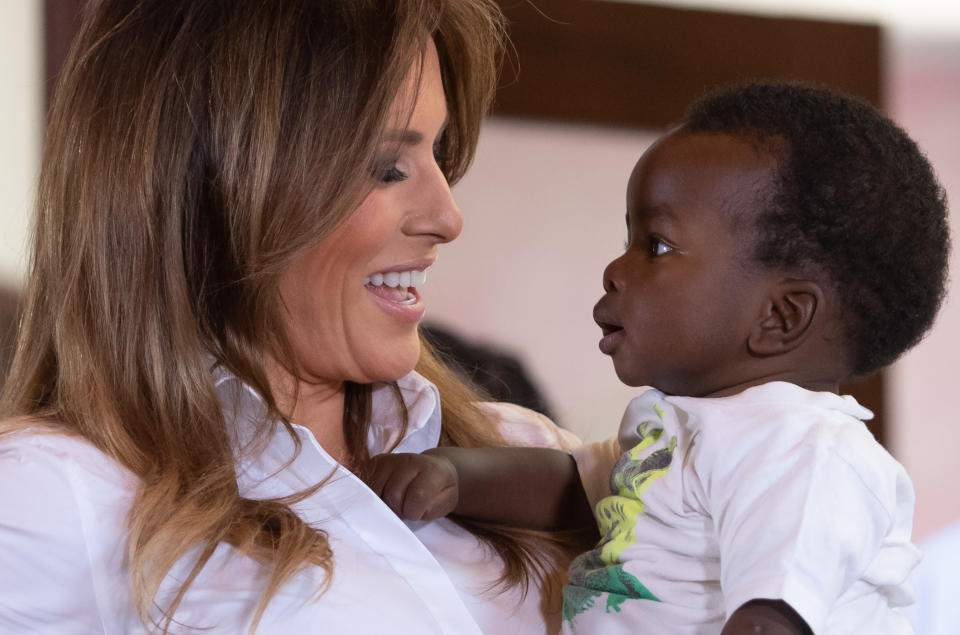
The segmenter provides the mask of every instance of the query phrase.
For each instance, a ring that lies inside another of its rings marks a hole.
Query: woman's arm
[[[562,451],[543,448],[468,448],[438,447],[419,454],[384,454],[373,457],[362,473],[368,484],[399,516],[411,520],[427,520],[453,514],[477,520],[525,528],[551,530],[588,528],[594,521],[573,457]]]

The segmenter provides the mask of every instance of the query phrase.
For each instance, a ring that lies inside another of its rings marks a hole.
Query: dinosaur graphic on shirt
[[[621,604],[629,599],[660,600],[624,568],[620,560],[621,553],[636,541],[635,528],[638,517],[644,512],[645,506],[641,495],[656,481],[668,472],[677,443],[676,435],[661,442],[664,432],[662,422],[665,412],[659,404],[653,404],[653,410],[659,420],[643,420],[637,426],[635,432],[640,441],[623,454],[614,467],[610,483],[612,494],[597,503],[596,512],[601,539],[594,549],[577,557],[570,566],[570,581],[563,589],[563,619],[572,623],[576,616],[590,609],[601,595],[606,595],[605,612],[619,612]],[[659,442],[660,448],[651,448]]]

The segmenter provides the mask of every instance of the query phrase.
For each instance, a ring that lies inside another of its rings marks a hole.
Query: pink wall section
[[[950,202],[953,249],[951,264],[952,278],[946,303],[931,334],[892,368],[890,376],[889,417],[894,454],[905,464],[915,484],[917,499],[914,536],[922,538],[953,520],[960,519],[960,496],[957,486],[960,481],[960,42],[960,38],[950,42],[892,42],[887,67],[888,104],[890,112],[915,138],[937,170]]]
[[[634,163],[653,137],[645,132],[496,119],[486,124],[473,168],[453,190],[465,219],[463,234],[454,244],[442,246],[438,263],[430,269],[423,293],[428,305],[426,318],[452,327],[474,340],[492,342],[521,356],[544,391],[558,420],[585,439],[600,439],[613,434],[632,391],[618,382],[609,359],[598,351],[600,331],[592,319],[592,307],[602,294],[601,275],[606,264],[621,253],[625,240],[625,185]]]

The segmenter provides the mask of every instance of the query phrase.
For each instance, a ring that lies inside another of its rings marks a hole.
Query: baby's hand
[[[428,454],[403,453],[393,454],[387,453],[374,456],[362,469],[361,476],[371,489],[400,517],[407,520],[431,520],[446,516],[455,510],[459,497],[457,472],[453,463],[444,457]]]

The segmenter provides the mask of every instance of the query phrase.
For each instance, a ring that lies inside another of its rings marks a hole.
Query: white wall
[[[956,485],[960,480],[960,382],[960,221],[960,40],[960,35],[952,40],[936,42],[909,39],[893,41],[888,68],[888,100],[891,113],[919,143],[938,172],[951,204],[951,222],[953,245],[949,294],[932,333],[892,368],[889,381],[890,420],[894,453],[904,463],[914,482],[917,495],[915,534],[922,537],[960,517],[960,497]]]
[[[37,0],[17,0],[3,5],[4,16],[0,28],[0,75],[5,85],[0,92],[0,283],[17,284],[23,277],[25,242],[29,224],[29,211],[32,205],[38,168],[42,116],[41,47],[40,33],[41,3]]]

